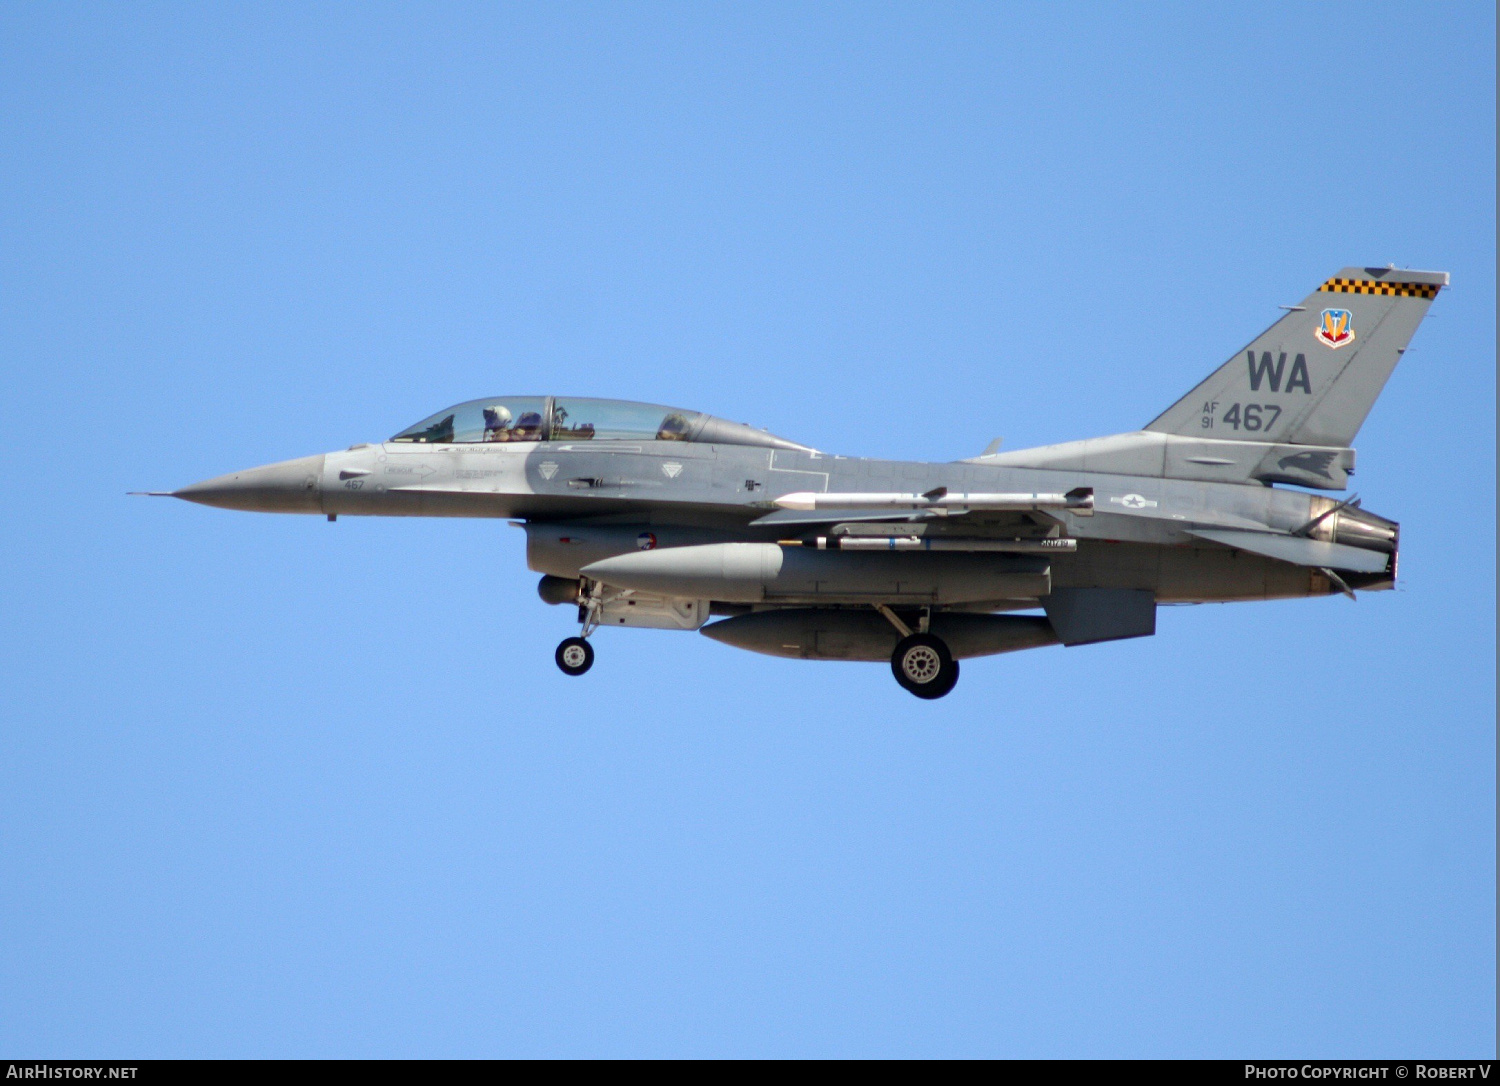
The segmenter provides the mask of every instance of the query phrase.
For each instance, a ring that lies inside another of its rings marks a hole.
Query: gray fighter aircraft
[[[528,561],[545,602],[576,607],[580,631],[557,646],[556,663],[572,676],[592,665],[591,634],[604,625],[697,631],[732,646],[776,656],[890,662],[898,683],[920,698],[939,698],[954,688],[962,659],[1060,643],[1072,646],[1154,634],[1157,605],[1305,597],[1394,587],[1400,526],[1361,508],[1356,497],[1339,500],[1277,485],[1342,492],[1355,468],[1352,441],[1436,294],[1448,283],[1447,273],[1354,267],[1330,279],[1141,431],[1047,446],[939,464],[841,457],[703,413],[639,403],[563,396],[492,396],[449,407],[386,440],[225,475],[170,492],[170,496],[231,509],[320,515],[511,517],[526,530]]]

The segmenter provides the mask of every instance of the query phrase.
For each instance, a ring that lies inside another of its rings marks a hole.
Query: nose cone
[[[320,454],[259,467],[202,481],[172,492],[172,496],[206,505],[248,511],[302,513],[321,513],[321,479],[325,456]]]

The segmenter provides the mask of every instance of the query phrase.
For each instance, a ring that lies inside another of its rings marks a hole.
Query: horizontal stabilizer
[[[1341,544],[1321,541],[1303,537],[1237,530],[1193,529],[1188,532],[1193,536],[1299,566],[1343,570],[1365,573],[1380,573],[1386,571],[1390,558],[1389,554]]]

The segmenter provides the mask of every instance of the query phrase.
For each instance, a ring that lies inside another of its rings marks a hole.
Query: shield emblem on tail
[[[1315,331],[1315,338],[1329,348],[1338,349],[1354,341],[1355,337],[1352,320],[1352,311],[1345,309],[1327,309],[1322,312],[1319,325]]]

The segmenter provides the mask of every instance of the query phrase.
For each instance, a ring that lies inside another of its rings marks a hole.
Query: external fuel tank
[[[733,603],[791,602],[882,602],[932,605],[1045,597],[1050,591],[1050,566],[1046,557],[1012,554],[841,552],[765,543],[722,543],[637,551],[593,562],[582,567],[581,575],[617,587],[668,596],[702,598]]]

